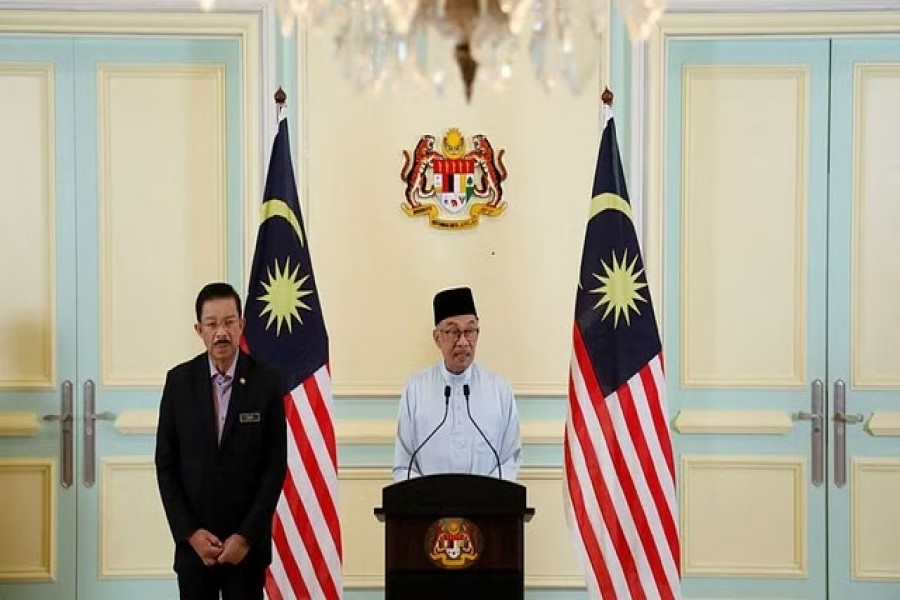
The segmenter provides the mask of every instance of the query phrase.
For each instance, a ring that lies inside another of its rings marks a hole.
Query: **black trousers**
[[[177,574],[178,583],[181,600],[219,600],[221,591],[221,600],[263,600],[263,592],[266,568],[255,565],[216,565],[199,569],[190,569]]]

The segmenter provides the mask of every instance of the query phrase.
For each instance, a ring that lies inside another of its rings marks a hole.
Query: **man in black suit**
[[[228,283],[210,283],[200,291],[195,306],[197,321],[194,327],[208,351],[168,371],[160,408],[155,459],[159,488],[165,512],[176,545],[174,565],[182,600],[214,600],[222,593],[223,600],[262,600],[266,568],[271,561],[271,523],[286,471],[286,428],[281,379],[276,372],[238,349],[244,324],[240,297]]]

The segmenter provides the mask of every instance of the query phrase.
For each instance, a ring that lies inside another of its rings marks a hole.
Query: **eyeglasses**
[[[461,330],[453,328],[451,329],[443,329],[439,330],[443,336],[454,343],[458,342],[461,336],[465,337],[467,341],[471,342],[475,341],[478,337],[480,330],[479,328],[469,328]]]
[[[238,324],[240,320],[238,317],[228,317],[221,321],[209,320],[204,320],[201,324],[202,328],[210,332],[216,332],[222,325],[227,329],[234,329]]]

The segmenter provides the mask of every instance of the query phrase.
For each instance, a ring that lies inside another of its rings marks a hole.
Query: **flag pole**
[[[280,86],[273,95],[278,119],[274,133],[263,195],[261,215],[245,308],[244,339],[252,354],[280,372],[283,378],[287,447],[300,450],[287,452],[287,474],[284,478],[272,525],[272,561],[266,574],[265,589],[267,598],[315,598],[319,600],[341,600],[343,587],[342,570],[342,543],[338,501],[337,446],[334,429],[327,335],[307,243],[294,172],[288,128],[285,91]],[[279,312],[277,325],[266,317],[267,312],[280,310],[276,300],[264,291],[276,281],[292,285],[297,292],[286,312]]]
[[[668,421],[663,350],[650,296],[612,116],[613,93],[606,87],[601,95],[604,124],[598,151],[576,295],[565,436],[563,442],[566,518],[591,599],[647,597],[681,599],[681,545],[679,541],[675,461]],[[614,276],[623,277],[629,290],[622,296],[610,286]],[[593,289],[580,283],[595,278],[606,284]]]
[[[276,123],[280,121],[285,107],[287,95],[279,85],[277,90],[274,95],[274,99],[276,106]]]

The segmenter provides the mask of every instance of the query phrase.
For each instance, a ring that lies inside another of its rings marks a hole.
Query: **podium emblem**
[[[448,569],[461,569],[469,567],[477,561],[481,553],[483,545],[481,532],[476,525],[467,519],[457,518],[442,518],[432,524],[427,530],[424,543],[426,553],[433,564],[439,568]]]

